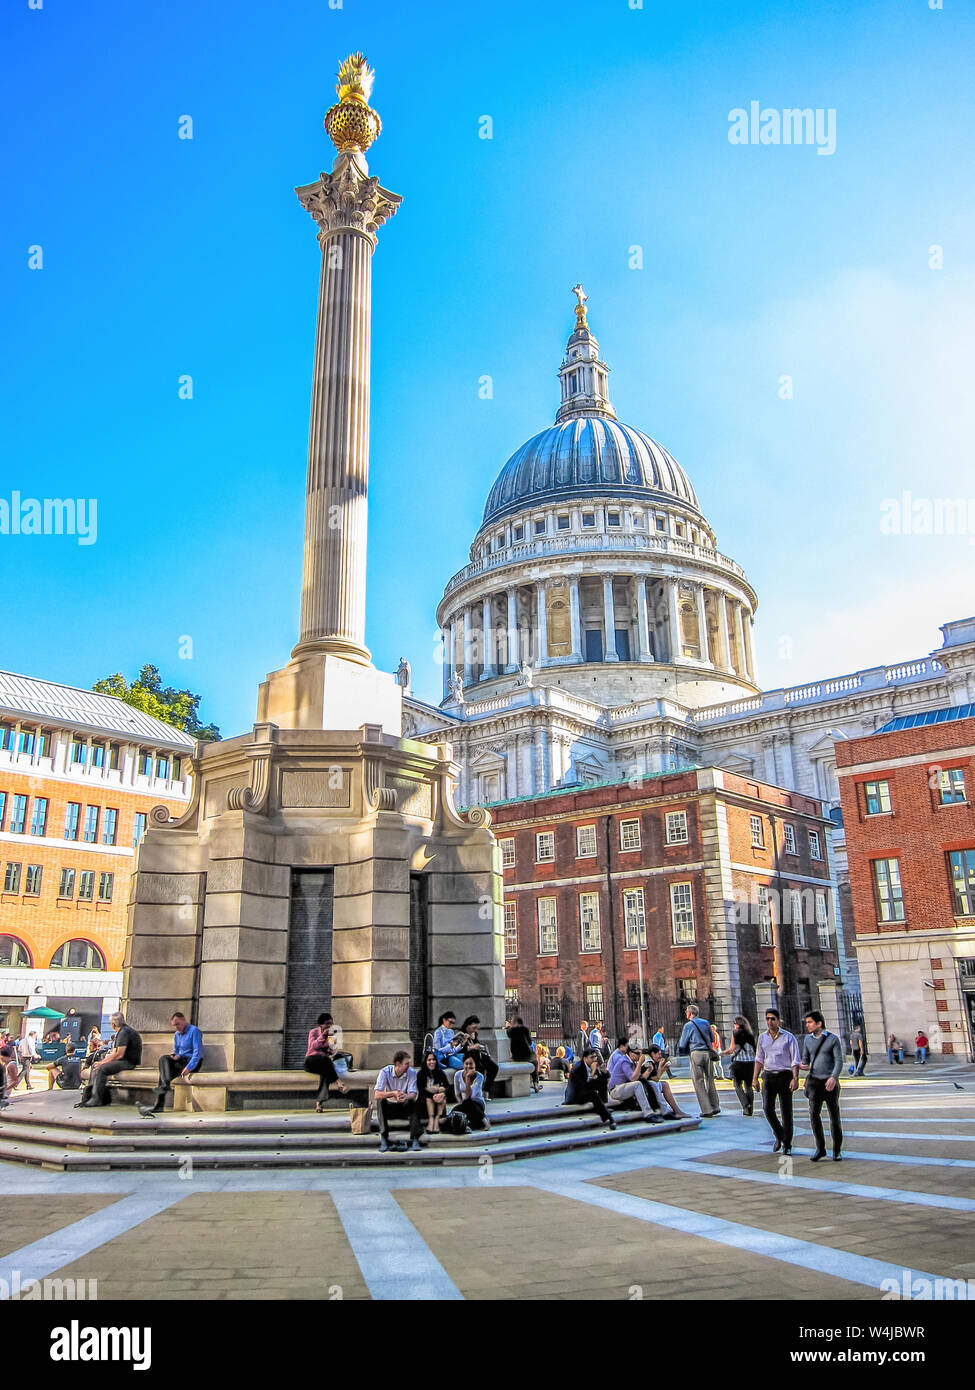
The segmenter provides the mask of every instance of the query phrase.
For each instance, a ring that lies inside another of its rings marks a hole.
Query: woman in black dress
[[[436,1053],[431,1049],[424,1054],[417,1076],[417,1089],[422,1115],[424,1108],[427,1116],[426,1134],[431,1135],[439,1134],[440,1130],[439,1126],[446,1109],[448,1090],[448,1083],[446,1077],[437,1060]]]
[[[508,1034],[511,1060],[517,1062],[530,1062],[532,1066],[531,1081],[532,1090],[536,1093],[540,1091],[537,1057],[532,1047],[531,1034],[519,1015],[505,1024]]]

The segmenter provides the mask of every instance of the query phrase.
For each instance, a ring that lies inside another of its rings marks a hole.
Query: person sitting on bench
[[[411,1148],[416,1151],[420,1150],[421,1117],[418,1103],[417,1072],[410,1065],[410,1054],[404,1050],[395,1052],[392,1064],[383,1068],[377,1078],[374,1094],[377,1105],[381,1138],[379,1151],[386,1152],[389,1148],[389,1120],[397,1116],[409,1119]]]
[[[186,1078],[200,1069],[203,1058],[203,1044],[202,1035],[198,1027],[190,1023],[180,1011],[171,1014],[171,1022],[174,1028],[174,1053],[161,1056],[158,1065],[159,1080],[154,1103],[150,1106],[138,1104],[139,1111],[144,1117],[164,1111],[165,1098],[171,1087],[172,1080],[178,1076]]]
[[[115,1031],[113,1046],[101,1062],[93,1062],[90,1081],[84,1088],[76,1108],[105,1106],[110,1103],[107,1088],[110,1077],[140,1065],[142,1057],[142,1039],[136,1030],[126,1024],[124,1015],[119,1012],[111,1014],[111,1023]]]

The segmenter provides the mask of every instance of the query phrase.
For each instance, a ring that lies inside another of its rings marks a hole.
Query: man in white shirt
[[[17,1049],[21,1067],[22,1077],[29,1092],[32,1088],[30,1082],[30,1071],[32,1062],[39,1062],[40,1058],[36,1045],[36,1033],[32,1031],[22,1037],[18,1042]]]
[[[394,1116],[409,1118],[411,1150],[420,1151],[419,1135],[421,1131],[421,1119],[418,1106],[417,1071],[410,1066],[410,1055],[405,1049],[395,1053],[392,1064],[383,1068],[377,1078],[374,1094],[379,1117],[381,1138],[380,1152],[389,1151],[389,1119]]]

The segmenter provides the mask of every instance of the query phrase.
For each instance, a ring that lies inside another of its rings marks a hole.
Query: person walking
[[[591,1105],[606,1126],[615,1131],[616,1124],[607,1107],[608,1070],[602,1063],[598,1053],[591,1047],[585,1049],[581,1058],[570,1070],[562,1105]]]
[[[374,1093],[377,1106],[380,1129],[380,1152],[389,1151],[389,1120],[394,1117],[405,1117],[409,1120],[410,1148],[415,1151],[420,1151],[421,1117],[418,1102],[417,1071],[410,1066],[410,1054],[404,1050],[395,1052],[392,1063],[383,1068],[377,1078]]]
[[[490,1123],[486,1116],[486,1106],[483,1091],[483,1077],[477,1072],[473,1055],[467,1055],[464,1059],[462,1070],[454,1073],[454,1085],[456,1104],[454,1108],[455,1113],[459,1111],[465,1115],[472,1130],[481,1130],[490,1128]]]
[[[621,1104],[634,1099],[641,1111],[644,1120],[650,1123],[658,1123],[662,1121],[661,1107],[654,1090],[644,1085],[646,1063],[644,1055],[638,1047],[630,1046],[627,1051],[614,1053],[608,1077],[609,1097]]]
[[[323,1113],[327,1101],[330,1086],[334,1084],[343,1095],[349,1093],[345,1083],[339,1078],[335,1063],[334,1021],[330,1013],[320,1013],[314,1027],[309,1031],[303,1069],[319,1077],[319,1086],[316,1095],[316,1113]]]
[[[929,1043],[928,1037],[922,1030],[918,1030],[915,1040],[915,1062],[922,1065],[926,1063]]]
[[[165,1098],[171,1088],[172,1082],[176,1077],[186,1078],[199,1070],[203,1060],[203,1038],[198,1027],[190,1023],[182,1013],[177,1011],[171,1015],[170,1021],[174,1031],[173,1052],[160,1057],[158,1064],[158,1083],[155,1093],[155,1099],[152,1105],[139,1104],[137,1108],[144,1118],[162,1112],[165,1106]]]
[[[33,1089],[30,1083],[30,1075],[32,1063],[41,1061],[36,1044],[36,1032],[32,1031],[21,1037],[17,1046],[17,1053],[20,1064],[22,1077],[27,1092]]]
[[[692,1082],[702,1118],[709,1118],[720,1114],[720,1105],[714,1079],[712,1028],[710,1021],[701,1017],[698,1006],[691,1004],[685,1010],[686,1021],[678,1044],[678,1053],[689,1054]]]
[[[866,1043],[861,1025],[857,1024],[854,1028],[851,1037],[851,1052],[853,1064],[852,1071],[855,1076],[862,1076],[865,1072],[867,1057]]]
[[[137,1031],[126,1024],[124,1015],[119,1012],[112,1014],[110,1021],[115,1031],[112,1047],[103,1060],[92,1063],[89,1083],[85,1086],[76,1108],[105,1106],[110,1103],[106,1088],[109,1078],[131,1068],[139,1067],[142,1059],[142,1040]]]
[[[826,1030],[822,1013],[818,1011],[811,1011],[805,1016],[806,1035],[803,1040],[801,1070],[808,1072],[805,1088],[815,1149],[810,1161],[819,1161],[827,1156],[821,1112],[824,1101],[828,1110],[834,1161],[840,1161],[843,1137],[840,1116],[839,1077],[842,1070],[844,1058],[843,1046],[839,1038]]]
[[[733,1021],[732,1043],[725,1051],[725,1055],[729,1055],[734,1089],[745,1117],[752,1117],[754,1109],[754,1092],[752,1084],[755,1055],[755,1038],[749,1020],[742,1015],[736,1015]]]
[[[782,1029],[778,1010],[770,1008],[765,1012],[766,1030],[759,1038],[753,1070],[753,1088],[757,1086],[763,1071],[765,1077],[763,1094],[764,1114],[775,1137],[773,1152],[791,1153],[794,1132],[793,1109],[793,1092],[797,1089],[800,1058],[797,1040],[792,1033]],[[776,1113],[776,1100],[781,1108],[781,1123]]]

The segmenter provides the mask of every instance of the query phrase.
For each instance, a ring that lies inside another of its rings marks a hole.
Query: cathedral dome
[[[526,507],[560,501],[572,497],[611,496],[628,499],[676,500],[700,512],[697,496],[684,470],[663,447],[644,433],[609,416],[604,410],[573,414],[524,443],[507,461],[488,495],[481,526]]]

